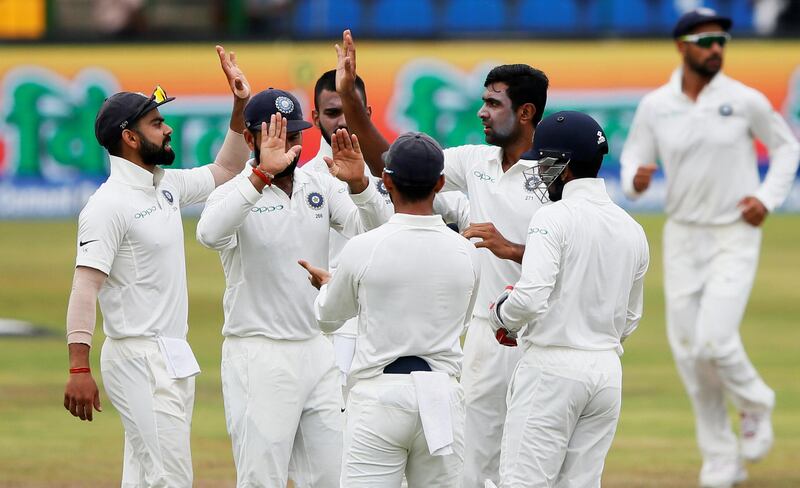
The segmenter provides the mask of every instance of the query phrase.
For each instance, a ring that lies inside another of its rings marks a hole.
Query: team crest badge
[[[377,183],[376,188],[377,190],[380,194],[385,196],[389,194],[389,193],[384,184],[382,180],[378,180]]]
[[[170,205],[173,204],[174,200],[174,198],[172,194],[167,190],[162,190],[162,193],[164,197],[168,202]]]
[[[733,111],[733,108],[728,104],[724,104],[719,107],[719,114],[722,116],[726,117],[732,115]]]
[[[530,193],[534,193],[536,188],[541,184],[541,180],[538,175],[534,174],[523,174],[525,178],[524,183],[524,188],[526,192]]]
[[[324,197],[320,193],[316,192],[312,192],[307,196],[306,200],[309,207],[315,210],[319,210],[324,204]]]
[[[280,96],[276,98],[275,104],[277,109],[283,114],[290,114],[294,109],[294,104],[290,98],[284,96]]]

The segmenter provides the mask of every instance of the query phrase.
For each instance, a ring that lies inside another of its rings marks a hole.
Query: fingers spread
[[[355,134],[351,134],[350,138],[353,150],[358,153],[361,153],[361,150],[359,142],[357,137]]]

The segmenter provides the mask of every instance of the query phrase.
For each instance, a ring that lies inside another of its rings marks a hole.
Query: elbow
[[[198,223],[196,234],[197,241],[203,246],[210,249],[217,250],[223,249],[230,239],[223,236],[209,228],[202,219]]]

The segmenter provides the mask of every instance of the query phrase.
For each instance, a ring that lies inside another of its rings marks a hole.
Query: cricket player
[[[596,177],[609,146],[602,128],[590,116],[568,110],[548,116],[539,124],[529,157],[538,160],[537,173],[540,190],[545,188],[553,204],[538,211],[530,222],[520,281],[502,294],[489,314],[500,344],[515,344],[517,332],[527,326],[521,338],[524,354],[515,371],[508,394],[508,409],[503,436],[500,472],[502,488],[568,487],[573,488],[599,487],[605,458],[613,439],[621,407],[621,343],[637,328],[642,312],[644,276],[649,262],[649,249],[643,229],[627,213],[611,201],[602,179]]]
[[[336,90],[336,70],[331,70],[324,73],[316,82],[314,92],[314,102],[315,108],[312,112],[312,122],[321,132],[320,148],[316,156],[304,165],[303,169],[328,174],[329,169],[325,159],[332,157],[331,138],[337,129],[349,129],[342,108],[342,101]],[[354,353],[357,333],[357,317],[353,317],[342,326],[332,333],[337,365],[342,372],[343,391],[345,400],[347,393],[347,377]],[[461,192],[437,193],[434,202],[434,213],[442,216],[446,223],[455,225],[464,230],[469,224],[469,202]],[[330,273],[336,269],[339,253],[348,239],[339,232],[331,228],[329,267]],[[367,114],[371,116],[372,109],[367,103],[366,87],[361,77],[356,75],[354,82],[355,89]],[[388,192],[378,176],[371,176],[368,171],[379,193],[384,196],[387,205],[392,205]],[[379,159],[377,175],[381,173],[384,163]],[[367,162],[366,170],[369,171],[369,162]],[[389,213],[393,213],[393,207],[390,207]],[[347,187],[343,181],[342,186]]]
[[[358,338],[351,374],[355,382],[348,399],[344,462],[341,486],[351,488],[399,488],[405,473],[409,487],[460,487],[462,483],[464,397],[457,379],[461,371],[460,336],[471,315],[478,291],[479,269],[477,251],[471,243],[447,227],[441,216],[432,214],[434,194],[444,186],[444,156],[438,143],[422,133],[401,134],[388,151],[383,181],[392,198],[396,212],[385,225],[350,240],[344,247],[334,277],[304,260],[300,264],[309,271],[312,284],[322,289],[315,302],[315,312],[322,328],[331,331],[359,313]]]
[[[698,443],[703,459],[699,484],[710,487],[726,487],[747,477],[741,459],[755,461],[766,455],[774,441],[770,414],[775,404],[774,392],[764,382],[748,359],[738,332],[756,272],[761,238],[761,226],[767,215],[784,201],[793,183],[800,158],[800,147],[784,119],[776,113],[764,95],[730,78],[721,71],[731,20],[708,9],[697,9],[680,17],[672,33],[683,62],[668,83],[644,97],[639,105],[621,156],[623,189],[633,199],[648,189],[659,160],[667,183],[666,210],[668,217],[664,230],[664,273],[668,338],[678,370],[693,405]],[[760,139],[770,152],[771,164],[765,180],[760,183],[754,139]],[[725,397],[729,397],[741,415],[740,434],[738,445],[727,412]]]
[[[544,112],[549,81],[544,73],[526,64],[498,65],[487,74],[482,106],[478,113],[488,145],[468,145],[445,149],[444,172],[446,179],[443,191],[461,191],[469,196],[471,225],[462,231],[465,237],[478,239],[482,264],[481,286],[464,345],[464,365],[461,379],[466,401],[464,488],[482,488],[487,478],[497,481],[503,424],[506,410],[506,395],[513,370],[521,356],[520,349],[502,347],[495,340],[488,321],[488,306],[506,284],[516,282],[520,275],[527,225],[542,203],[534,194],[535,186],[533,176],[526,176],[525,171],[535,166],[535,161],[520,160],[520,156],[531,147],[535,129]],[[345,31],[342,46],[337,46],[341,75],[336,80],[348,126],[359,136],[367,158],[384,152],[388,145],[369,119],[353,88],[356,67],[354,42],[349,31]]]
[[[82,420],[93,420],[92,408],[102,411],[98,389],[90,370],[89,355],[95,323],[95,306],[99,298],[106,338],[100,356],[101,373],[107,394],[122,418],[125,434],[122,487],[192,487],[190,431],[194,396],[194,376],[200,371],[187,340],[188,314],[183,232],[180,207],[204,201],[214,188],[241,172],[248,151],[242,135],[244,128],[243,111],[251,93],[247,80],[237,65],[233,51],[228,57],[222,47],[216,46],[220,62],[235,99],[230,128],[214,164],[187,170],[161,169],[172,164],[175,154],[170,146],[171,130],[158,108],[172,100],[159,86],[151,96],[122,91],[106,99],[95,120],[96,139],[110,153],[110,176],[87,202],[79,217],[76,268],[67,314],[67,340],[69,347],[70,376],[65,389],[64,407]]]
[[[197,239],[205,246],[220,252],[227,282],[223,303],[225,316],[221,374],[228,432],[231,437],[239,487],[286,487],[290,458],[296,487],[338,487],[341,464],[343,419],[339,369],[335,365],[332,343],[322,336],[312,309],[317,292],[307,285],[304,272],[295,263],[303,257],[328,265],[330,228],[336,229],[349,237],[373,228],[389,219],[386,202],[363,172],[365,164],[356,139],[341,129],[334,135],[329,175],[296,169],[304,130],[312,125],[304,120],[298,100],[290,93],[270,88],[254,96],[245,109],[246,139],[255,155],[240,175],[211,194],[197,227]],[[347,190],[331,174],[347,182]]]

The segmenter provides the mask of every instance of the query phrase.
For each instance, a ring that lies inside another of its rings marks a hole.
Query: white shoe
[[[708,460],[704,462],[700,473],[700,485],[704,488],[731,488],[735,485],[741,483],[747,479],[748,475],[742,463],[738,458],[716,457]]]
[[[743,458],[748,461],[753,462],[760,460],[768,453],[772,446],[774,441],[774,436],[771,418],[771,409],[764,412],[740,412],[740,451]]]

